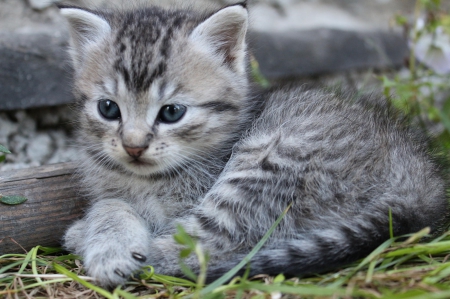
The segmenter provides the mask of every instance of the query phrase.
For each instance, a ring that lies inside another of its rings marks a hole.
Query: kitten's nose
[[[123,146],[125,150],[131,157],[136,158],[140,157],[144,151],[149,147],[131,147]]]

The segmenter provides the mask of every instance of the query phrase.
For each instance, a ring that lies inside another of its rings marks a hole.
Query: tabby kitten
[[[67,249],[82,256],[88,273],[105,286],[119,285],[143,265],[153,265],[159,274],[182,275],[178,265],[179,247],[172,238],[176,223],[181,223],[212,256],[207,279],[214,279],[238,263],[260,239],[289,204],[291,208],[267,244],[251,262],[251,273],[300,275],[324,271],[361,258],[389,237],[389,209],[392,213],[395,236],[410,233],[429,226],[434,232],[443,225],[448,212],[444,180],[440,177],[438,166],[431,160],[421,137],[394,119],[387,108],[366,99],[350,101],[351,95],[285,86],[256,97],[249,96],[246,63],[246,36],[248,16],[245,4],[235,4],[209,14],[185,10],[165,10],[155,7],[124,11],[98,11],[66,6],[60,7],[70,24],[72,39],[71,55],[75,70],[74,90],[80,105],[80,139],[82,157],[79,168],[84,189],[89,193],[92,203],[84,218],[74,223],[65,234],[64,243]],[[191,268],[198,269],[198,261],[193,257],[186,261]]]

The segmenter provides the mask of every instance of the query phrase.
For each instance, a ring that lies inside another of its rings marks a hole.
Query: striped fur
[[[187,10],[164,10],[154,7],[122,12],[116,11],[100,12],[71,7],[61,7],[72,28],[72,56],[75,68],[75,93],[79,99],[80,113],[79,143],[82,155],[80,170],[84,189],[93,202],[85,217],[73,224],[66,233],[64,241],[66,248],[82,256],[88,272],[102,285],[111,286],[123,283],[130,274],[147,264],[153,265],[160,274],[182,275],[178,266],[179,247],[171,236],[177,223],[182,224],[212,256],[208,279],[219,276],[236,264],[260,239],[288,204],[293,206],[270,240],[251,263],[252,274],[259,273],[301,275],[318,272],[354,261],[371,251],[389,237],[388,212],[392,211],[395,235],[407,234],[428,226],[437,232],[445,223],[448,212],[444,181],[437,166],[429,156],[423,138],[405,125],[378,99],[356,99],[351,95],[292,87],[284,87],[256,96],[249,96],[247,79],[245,34],[247,26],[247,10],[240,3],[207,15]],[[186,113],[175,123],[164,123],[159,116],[162,107],[173,104],[186,106]],[[110,120],[102,116],[98,106],[101,100],[113,100],[120,109],[120,118]],[[127,152],[127,148],[143,149],[139,158]],[[194,269],[199,269],[194,257],[186,261]]]

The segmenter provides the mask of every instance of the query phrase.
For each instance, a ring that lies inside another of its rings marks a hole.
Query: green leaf
[[[181,270],[186,277],[194,281],[197,280],[197,276],[185,263],[181,262],[180,261],[180,266]]]
[[[179,278],[165,275],[159,274],[155,274],[152,276],[152,280],[165,284],[175,285],[179,286],[190,287],[196,287],[196,284],[193,282],[186,279]]]
[[[450,116],[440,110],[437,110],[437,114],[438,112],[441,119],[441,121],[445,128],[450,132]]]
[[[276,276],[273,281],[275,283],[280,283],[284,281],[285,281],[285,276],[282,274],[280,274]]]
[[[4,161],[6,158],[6,157],[7,156],[3,155],[1,156],[0,157],[0,163]]]
[[[8,150],[8,149],[1,145],[0,146],[0,152],[8,154],[12,153]]]
[[[180,257],[182,258],[186,258],[192,253],[192,249],[186,248],[184,250],[183,248],[180,252]]]
[[[184,229],[181,225],[177,225],[177,233],[173,235],[174,240],[179,244],[187,246],[188,249],[194,250],[195,248],[195,242],[192,238]]]
[[[270,87],[270,82],[264,77],[260,71],[259,65],[257,61],[257,60],[252,57],[250,62],[251,64],[251,73],[253,78],[261,87],[266,88]]]
[[[407,17],[406,17],[402,15],[396,15],[395,17],[395,21],[397,25],[403,26],[408,24],[408,20]]]
[[[12,205],[16,205],[24,203],[26,201],[28,199],[22,196],[14,195],[8,196],[4,196],[0,195],[0,202],[4,204]]]
[[[42,252],[41,255],[48,255],[52,254],[59,253],[63,252],[63,249],[60,247],[44,247],[40,246],[39,249]],[[74,258],[78,258],[78,257],[74,255],[69,255],[72,256]]]

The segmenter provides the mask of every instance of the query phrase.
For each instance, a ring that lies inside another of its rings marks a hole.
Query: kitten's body
[[[242,5],[234,5],[207,16],[187,11],[167,11],[153,8],[124,13],[103,13],[86,11],[78,8],[62,8],[72,25],[73,45],[72,55],[76,70],[75,91],[81,103],[80,138],[84,154],[80,171],[93,203],[85,218],[75,223],[65,235],[65,247],[83,256],[88,272],[106,286],[121,283],[134,271],[147,264],[153,265],[159,273],[181,275],[178,265],[179,248],[171,237],[177,222],[185,226],[212,256],[208,279],[216,277],[232,267],[256,244],[286,207],[292,203],[292,207],[268,243],[252,262],[252,273],[272,273],[302,274],[317,272],[352,261],[368,253],[389,237],[389,208],[393,216],[394,233],[398,235],[416,231],[429,225],[435,232],[444,222],[448,212],[444,182],[439,175],[438,168],[428,157],[423,140],[392,117],[386,107],[359,99],[352,104],[349,95],[287,87],[255,97],[248,96],[247,75],[245,71],[245,39],[247,12]],[[112,105],[110,101],[117,104],[121,114],[115,114],[101,105]],[[180,106],[187,108],[180,118],[171,118]],[[187,263],[194,269],[199,265],[192,257]],[[166,119],[165,109],[171,111]]]

